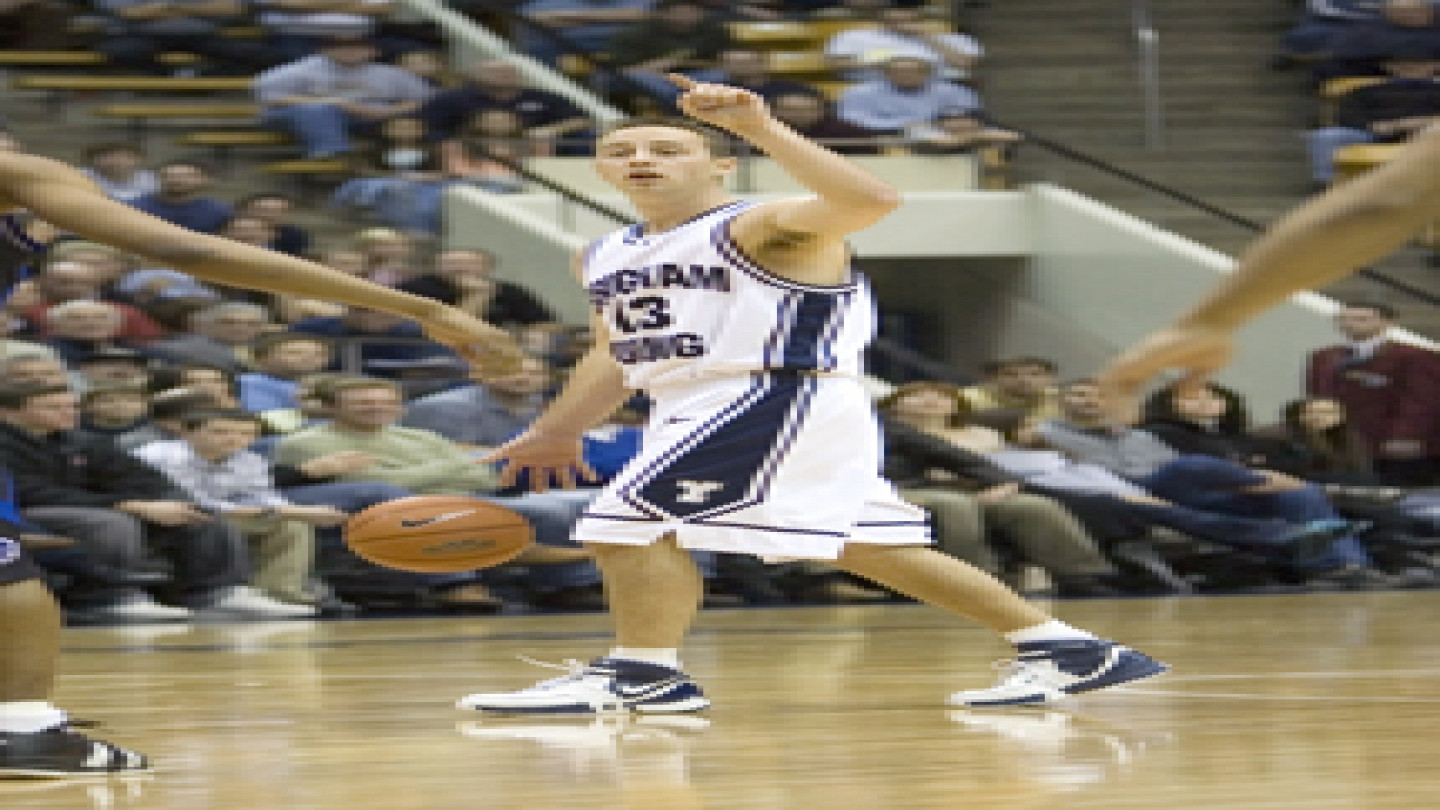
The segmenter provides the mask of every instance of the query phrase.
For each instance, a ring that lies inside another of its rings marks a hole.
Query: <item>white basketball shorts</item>
[[[581,542],[647,545],[673,531],[681,547],[780,558],[837,559],[846,543],[929,545],[931,536],[924,511],[903,501],[879,472],[879,430],[869,401],[858,381],[848,377],[774,372],[735,378],[726,377],[650,391],[654,406],[641,451],[586,510],[573,535]]]

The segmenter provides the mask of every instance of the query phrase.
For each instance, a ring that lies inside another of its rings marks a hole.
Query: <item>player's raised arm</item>
[[[520,352],[504,331],[436,302],[361,280],[309,261],[228,240],[187,230],[106,198],[87,177],[61,163],[32,155],[0,154],[0,206],[7,202],[28,209],[45,221],[86,238],[150,258],[197,277],[233,286],[325,300],[390,312],[421,321],[431,337],[456,349],[468,359],[498,369],[513,365]]]
[[[895,209],[902,201],[896,189],[843,157],[803,137],[772,117],[763,100],[754,93],[725,85],[697,83],[681,74],[670,74],[670,79],[685,91],[677,103],[682,112],[694,118],[737,135],[762,150],[816,197],[768,204],[765,226],[793,237],[815,236],[836,239],[870,226]]]
[[[1168,369],[1184,370],[1187,384],[1197,384],[1227,363],[1232,351],[1231,334],[1241,325],[1299,291],[1321,287],[1398,248],[1440,216],[1440,127],[1433,127],[1416,137],[1389,163],[1310,200],[1281,219],[1244,251],[1234,272],[1173,325],[1150,336],[1115,359],[1099,377],[1108,394],[1118,402],[1133,401],[1146,381]]]

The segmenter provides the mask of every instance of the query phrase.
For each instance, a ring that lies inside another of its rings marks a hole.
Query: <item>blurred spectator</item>
[[[66,239],[52,245],[44,258],[47,263],[66,261],[85,264],[95,272],[95,280],[99,285],[95,297],[114,302],[138,305],[132,289],[142,285],[131,277],[146,271],[137,269],[139,262],[137,257],[106,245],[75,239]],[[205,289],[192,279],[191,283],[197,288]],[[169,271],[147,271],[153,272],[175,272]]]
[[[93,387],[81,397],[81,412],[79,432],[88,437],[103,437],[115,440],[121,435],[135,431],[147,422],[149,396],[143,386],[127,385],[112,385],[101,387]]]
[[[63,360],[72,367],[77,366],[93,353],[104,349],[133,347],[132,342],[124,338],[124,316],[117,305],[99,301],[75,300],[51,307],[46,314],[45,323],[47,336],[46,344],[56,351]]]
[[[244,586],[249,560],[242,540],[227,525],[215,520],[153,468],[123,452],[107,439],[84,437],[74,432],[78,422],[75,397],[64,389],[41,386],[22,386],[0,389],[0,455],[14,464],[15,493],[26,520],[73,539],[101,562],[118,571],[140,568],[148,553],[158,553],[171,564],[174,574],[166,593],[178,606],[158,605],[148,593],[132,587],[117,587],[87,594],[93,614],[106,618],[140,620],[184,620],[195,610],[263,618],[308,616],[313,612],[278,603]]]
[[[371,39],[378,26],[378,21],[390,14],[395,5],[393,0],[255,0],[255,10],[259,22],[269,34],[269,44],[278,61],[295,61],[310,56],[336,39]]]
[[[41,347],[42,352],[36,353],[15,354],[0,361],[0,384],[10,385],[23,384],[40,384],[58,387],[74,387],[72,377],[67,367],[54,350],[47,347]]]
[[[294,333],[325,336],[336,348],[341,360],[358,361],[358,368],[348,370],[370,376],[393,379],[452,377],[465,371],[465,364],[451,350],[427,340],[419,323],[387,312],[353,307],[339,317],[306,319],[291,326]],[[349,345],[356,342],[360,344],[352,349]]]
[[[255,371],[242,374],[238,377],[240,405],[247,411],[260,413],[271,410],[293,408],[298,405],[295,397],[301,377],[321,371],[331,363],[332,353],[329,341],[319,336],[293,333],[279,333],[263,336],[252,347],[253,364]]]
[[[137,198],[131,204],[139,210],[184,228],[204,233],[216,233],[233,214],[230,205],[202,195],[212,182],[209,168],[195,161],[172,159],[162,164],[157,171],[159,189],[154,193]]]
[[[83,356],[76,365],[88,389],[121,385],[147,388],[149,381],[149,357],[135,350],[123,348],[103,348]]]
[[[357,233],[353,242],[364,257],[363,277],[377,284],[394,287],[417,274],[416,269],[415,242],[410,236],[394,229],[377,227],[366,229]]]
[[[39,268],[36,277],[17,286],[5,304],[10,315],[23,318],[35,333],[45,336],[51,335],[50,314],[55,307],[68,302],[97,300],[102,290],[100,276],[92,266],[75,261],[61,259],[48,261]],[[137,309],[126,304],[111,303],[122,319],[120,336],[131,339],[146,340],[160,336],[164,332],[154,321]]]
[[[1334,36],[1352,27],[1359,22],[1379,20],[1383,4],[1377,0],[1307,0],[1302,19],[1282,37],[1282,54],[1307,55],[1328,53],[1331,41]]]
[[[176,366],[152,369],[150,389],[156,393],[176,389],[183,389],[201,392],[211,398],[213,407],[228,409],[239,407],[239,385],[237,376],[226,369],[201,363],[186,363]]]
[[[1381,19],[1359,23],[1335,35],[1330,41],[1330,60],[1315,69],[1320,80],[1345,76],[1369,76],[1384,75],[1383,63],[1401,53],[1433,60],[1440,59],[1440,26],[1435,7],[1430,0],[1385,0],[1381,13]]]
[[[478,112],[456,137],[441,144],[443,164],[447,174],[492,193],[515,193],[524,189],[524,179],[515,167],[526,159],[551,148],[554,144],[529,138],[519,115],[511,110],[491,109]]]
[[[1394,311],[1381,303],[1350,303],[1335,314],[1335,324],[1347,341],[1346,345],[1323,348],[1309,354],[1306,372],[1306,395],[1331,398],[1344,405],[1350,424],[1366,439],[1377,472],[1385,483],[1398,486],[1428,486],[1436,481],[1440,443],[1434,436],[1440,421],[1440,355],[1424,348],[1391,341],[1389,334],[1393,326]]]
[[[981,367],[986,379],[982,383],[962,388],[962,395],[975,412],[998,411],[1014,411],[1019,413],[1023,422],[1034,424],[1059,417],[1060,413],[1056,373],[1057,368],[1053,361],[1037,357],[1022,356],[988,361]]]
[[[932,121],[943,111],[967,110],[978,111],[981,106],[979,96],[969,88],[935,77],[932,66],[925,61],[911,57],[895,57],[884,62],[882,78],[853,86],[843,92],[838,103],[838,116],[853,124],[877,131],[899,133],[911,126]]]
[[[494,109],[508,110],[519,116],[526,136],[535,139],[555,141],[584,133],[592,128],[593,122],[569,100],[555,93],[528,87],[518,67],[505,59],[486,59],[469,69],[465,86],[439,93],[428,100],[418,113],[425,123],[429,138],[437,141],[459,136],[479,112]],[[584,154],[584,147],[579,150],[554,149],[561,154]]]
[[[825,45],[825,52],[833,68],[850,82],[868,82],[883,78],[886,64],[897,58],[917,59],[931,66],[933,74],[940,78],[951,80],[966,78],[983,53],[983,49],[974,38],[954,32],[934,33],[918,8],[886,7],[878,11],[879,28],[853,28],[836,33]]]
[[[131,203],[139,198],[159,190],[156,173],[144,167],[144,152],[138,145],[117,142],[93,145],[85,149],[82,171],[95,182],[107,196],[120,202]]]
[[[245,449],[259,437],[261,426],[256,416],[240,411],[195,411],[183,418],[184,440],[151,442],[133,451],[135,456],[161,471],[198,505],[238,529],[248,542],[252,567],[249,584],[272,599],[285,603],[310,605],[318,601],[308,585],[315,554],[314,526],[338,526],[348,515],[331,507],[293,505],[277,490],[266,460]]]
[[[527,325],[556,321],[555,313],[532,293],[520,285],[494,278],[495,258],[492,253],[476,248],[461,248],[443,251],[436,257],[433,272],[413,278],[397,287],[402,291],[439,301],[461,309],[498,326]]]
[[[426,140],[424,123],[417,118],[400,116],[382,124],[379,142],[359,152],[351,166],[362,176],[347,181],[334,192],[333,202],[339,205],[373,210],[380,220],[388,225],[410,233],[437,235],[440,229],[440,209],[443,192],[452,180],[444,169],[439,146]]]
[[[96,8],[108,13],[106,36],[97,46],[112,65],[125,69],[167,75],[172,69],[157,60],[159,54],[169,51],[180,51],[200,54],[216,64],[217,71],[237,75],[252,75],[273,63],[272,54],[262,40],[227,37],[220,34],[222,26],[243,19],[246,5],[240,0],[96,0]]]
[[[553,68],[558,66],[560,54],[572,53],[590,55],[605,52],[616,35],[628,26],[647,19],[654,0],[530,0],[518,8],[520,15],[546,29],[538,31],[536,26],[522,25],[515,38],[523,52]],[[562,40],[549,36],[548,32],[557,33]]]
[[[733,44],[728,28],[722,20],[697,0],[658,0],[651,15],[646,19],[625,27],[614,36],[608,47],[608,64],[644,89],[654,99],[667,104],[678,95],[678,90],[665,74],[680,73],[699,81],[714,81],[719,77],[718,60],[721,53]],[[603,86],[608,84],[607,77],[596,77]],[[610,91],[620,88],[606,87]]]
[[[50,49],[64,49],[73,45],[69,32],[70,20],[76,9],[71,4],[57,0],[5,0],[0,6],[0,48],[17,48],[43,50]]]
[[[287,195],[276,192],[260,192],[246,196],[236,203],[235,210],[237,215],[253,217],[266,223],[273,230],[274,236],[266,248],[301,258],[310,249],[311,237],[307,231],[289,221],[294,211],[295,201]]]
[[[527,358],[516,373],[487,379],[483,385],[469,385],[425,396],[409,403],[402,425],[435,432],[454,442],[476,448],[490,449],[499,446],[525,429],[539,414],[545,402],[545,394],[552,382],[552,374],[543,359]]]
[[[1276,470],[1310,481],[1332,484],[1370,484],[1378,482],[1365,440],[1349,423],[1344,405],[1336,400],[1320,396],[1290,401],[1283,409],[1281,423],[1256,430],[1254,435],[1275,443],[1281,450],[1273,456],[1273,465]]]
[[[727,48],[719,56],[719,79],[724,83],[756,93],[772,105],[779,97],[793,93],[816,93],[815,89],[804,83],[787,79],[777,78],[771,73],[768,53],[751,47],[735,45]]]
[[[829,103],[817,92],[786,93],[775,99],[771,106],[773,115],[801,135],[816,141],[841,154],[854,155],[872,155],[881,152],[876,139],[884,134],[835,117],[831,112]]]
[[[1352,90],[1339,100],[1334,126],[1311,131],[1308,138],[1313,182],[1327,186],[1335,177],[1334,156],[1336,151],[1348,145],[1379,142],[1390,143],[1401,142],[1440,120],[1440,85],[1435,80],[1440,64],[1433,56],[1420,51],[1400,52],[1382,63],[1388,78],[1382,82]]]
[[[905,131],[905,138],[911,142],[910,147],[915,154],[969,154],[994,147],[1009,147],[1020,142],[1023,136],[1012,131],[991,127],[977,111],[961,108],[939,110],[933,120],[909,126]]]
[[[43,344],[6,337],[0,337],[0,363],[14,357],[33,355],[55,356],[53,350]],[[8,328],[13,328],[18,322],[6,317],[5,324]]]
[[[261,124],[288,131],[300,141],[306,158],[325,158],[352,152],[352,135],[371,135],[385,119],[413,114],[433,92],[422,80],[399,68],[374,61],[378,53],[372,41],[356,38],[338,38],[328,41],[321,53],[278,66],[256,77],[255,94],[262,106]]]
[[[206,409],[214,409],[220,406],[208,393],[194,388],[172,388],[151,395],[148,399],[148,416],[131,429],[113,437],[117,447],[128,451],[152,442],[178,439],[182,436],[184,418],[191,412]]]
[[[418,49],[408,51],[399,55],[394,62],[396,66],[410,73],[425,82],[431,89],[436,91],[450,89],[459,85],[460,80],[449,67],[442,51]]]
[[[214,365],[237,373],[248,368],[250,360],[249,346],[272,324],[268,311],[262,306],[241,302],[223,302],[195,313],[189,319],[190,331],[153,342],[147,346],[147,353],[174,363],[193,362]]]

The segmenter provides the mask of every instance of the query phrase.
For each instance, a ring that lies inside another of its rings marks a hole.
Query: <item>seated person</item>
[[[342,346],[359,341],[351,356],[359,363],[358,371],[365,375],[393,379],[428,379],[463,376],[466,364],[447,347],[429,341],[418,323],[387,312],[351,307],[343,316],[326,318],[311,318],[292,325],[293,334],[320,335]]]
[[[237,0],[96,0],[97,9],[108,13],[106,35],[96,46],[112,65],[123,69],[169,76],[171,68],[156,59],[160,54],[169,51],[181,51],[200,54],[214,64],[214,70],[236,76],[252,75],[273,63],[273,56],[262,40],[222,36],[221,27],[243,19],[246,12],[245,3]]]
[[[1014,411],[1020,413],[1023,423],[1032,425],[1060,415],[1056,365],[1052,360],[1028,355],[986,361],[982,367],[984,378],[981,382],[961,389],[961,394],[974,412],[998,411]]]
[[[159,187],[156,192],[136,198],[130,203],[137,209],[158,218],[197,232],[215,234],[233,215],[232,207],[220,200],[203,196],[203,192],[212,184],[212,174],[208,166],[194,160],[172,159],[160,165],[157,171]]]
[[[150,400],[149,394],[143,386],[112,385],[103,387],[93,387],[83,394],[80,401],[81,412],[78,432],[87,437],[104,437],[114,441],[124,434],[131,433],[147,423]]]
[[[974,38],[955,32],[936,33],[931,31],[920,9],[886,5],[878,10],[878,27],[853,28],[841,31],[832,36],[825,46],[825,53],[833,69],[852,82],[874,81],[882,77],[883,65],[890,60],[899,57],[919,59],[932,67],[936,76],[948,80],[964,79],[969,76],[975,64],[983,54],[983,49]]]
[[[82,171],[101,188],[107,196],[118,201],[129,203],[138,198],[158,191],[158,182],[155,172],[144,168],[144,154],[141,148],[135,144],[119,142],[97,144],[86,148],[84,152]]]
[[[217,409],[216,401],[206,392],[198,389],[181,387],[160,391],[147,396],[147,414],[132,428],[111,438],[119,449],[129,451],[152,442],[177,440],[182,439],[184,418],[191,412]]]
[[[829,104],[822,95],[814,91],[801,93],[785,93],[774,100],[772,107],[774,117],[808,139],[813,140],[840,154],[851,155],[875,155],[881,152],[879,139],[888,134],[866,128],[839,118],[834,115]]]
[[[272,250],[294,256],[303,257],[308,253],[312,238],[306,230],[290,221],[294,212],[295,202],[290,196],[276,192],[260,192],[246,196],[237,202],[235,208],[237,214],[257,218],[269,225],[273,233],[273,239],[266,247]]]
[[[1440,120],[1440,85],[1435,81],[1440,65],[1440,48],[1433,54],[1413,47],[1383,60],[1382,65],[1388,78],[1384,81],[1348,92],[1338,103],[1335,125],[1311,131],[1308,135],[1312,181],[1318,185],[1327,185],[1335,179],[1334,155],[1339,149],[1354,144],[1402,142]]]
[[[137,341],[147,341],[161,336],[164,332],[153,320],[135,307],[122,303],[102,301],[105,283],[103,276],[93,265],[71,258],[51,258],[41,264],[34,277],[17,285],[6,303],[7,312],[13,317],[23,318],[33,333],[43,336],[50,335],[49,314],[53,307],[75,301],[90,301],[101,302],[110,307],[121,317],[121,328],[116,336]]]
[[[527,86],[524,76],[514,63],[503,59],[485,59],[467,71],[463,86],[438,93],[427,101],[417,114],[423,121],[429,138],[436,141],[457,137],[478,113],[490,110],[506,110],[520,116],[522,129],[532,138],[556,142],[585,135],[593,126],[593,121],[568,99],[555,93]],[[584,154],[587,150],[557,150],[561,154]]]
[[[332,358],[331,343],[325,338],[317,335],[287,332],[269,334],[257,340],[252,348],[254,371],[242,374],[238,377],[240,406],[245,410],[254,413],[297,407],[295,398],[300,378],[323,370],[329,366]]]
[[[200,363],[184,363],[174,366],[163,366],[152,370],[150,389],[153,393],[178,388],[185,388],[200,391],[211,397],[214,407],[229,409],[240,407],[238,378],[235,374],[221,367]]]
[[[552,376],[546,361],[536,358],[527,358],[515,374],[489,378],[481,385],[469,385],[429,395],[412,401],[407,408],[402,425],[432,431],[456,443],[476,448],[493,449],[521,432],[538,416],[546,401],[546,393],[552,383]]]
[[[412,233],[434,235],[439,233],[442,195],[454,179],[445,169],[440,146],[426,139],[425,126],[419,118],[406,116],[389,119],[381,127],[379,141],[356,154],[353,166],[360,176],[347,181],[336,190],[332,199],[336,205],[373,210],[378,218],[387,225]]]
[[[266,460],[245,449],[259,437],[261,427],[258,418],[242,411],[194,411],[183,418],[184,439],[152,442],[135,449],[134,455],[162,472],[200,507],[239,529],[248,543],[253,567],[248,584],[272,599],[283,603],[310,605],[318,601],[308,585],[315,554],[314,526],[337,526],[347,519],[347,514],[331,507],[294,505],[276,490]]]
[[[858,126],[881,132],[900,133],[909,127],[934,120],[940,112],[957,110],[980,111],[981,105],[979,95],[969,88],[937,77],[931,64],[915,57],[892,57],[882,64],[880,78],[849,87],[841,95],[836,109],[840,118]]]
[[[129,386],[144,389],[149,385],[150,358],[134,349],[118,348],[105,348],[90,353],[81,358],[75,366],[83,379],[85,389],[107,386]]]
[[[680,92],[665,74],[680,73],[700,82],[718,79],[718,60],[721,53],[733,44],[729,31],[722,19],[697,0],[657,0],[650,17],[624,27],[613,37],[608,46],[609,65],[654,100],[667,105]],[[607,91],[621,88],[605,87]]]
[[[413,114],[433,92],[422,80],[399,68],[374,61],[379,53],[371,39],[339,36],[328,41],[320,53],[272,68],[256,77],[253,91],[262,107],[260,124],[292,133],[300,142],[305,158],[317,159],[344,155],[353,151],[352,136],[370,136],[386,119]]]
[[[1412,53],[1440,60],[1440,21],[1431,0],[1384,0],[1378,20],[1361,22],[1335,35],[1329,42],[1329,60],[1316,67],[1314,73],[1319,81],[1348,76],[1384,76],[1383,63],[1397,54]]]
[[[6,386],[0,393],[0,453],[13,467],[16,499],[27,521],[71,538],[105,566],[122,571],[142,567],[148,553],[158,553],[168,560],[175,572],[164,593],[171,604],[158,604],[148,592],[132,586],[105,588],[85,595],[86,607],[96,618],[119,620],[186,620],[196,611],[262,618],[293,618],[313,615],[311,608],[277,602],[245,585],[249,561],[243,541],[227,526],[214,519],[160,473],[101,438],[86,438],[73,432],[78,422],[75,396],[62,387],[31,385]]]
[[[519,284],[494,278],[496,260],[493,254],[479,248],[457,248],[443,251],[436,256],[432,272],[416,276],[397,286],[401,291],[436,300],[473,314],[492,324],[503,327],[524,326],[557,321],[555,313],[533,293]]]
[[[1255,436],[1264,440],[1273,448],[1267,460],[1274,469],[1301,479],[1324,484],[1379,486],[1366,440],[1348,422],[1344,405],[1336,400],[1323,397],[1311,397],[1290,401],[1282,411],[1282,423],[1253,431]]]
[[[140,344],[124,338],[124,315],[118,305],[98,301],[76,300],[53,306],[45,313],[44,328],[48,336],[44,342],[72,367],[77,367],[95,352],[111,349],[132,349]]]
[[[524,120],[519,114],[510,110],[495,108],[476,113],[468,123],[462,126],[456,136],[440,144],[442,164],[448,176],[465,181],[472,187],[492,193],[517,193],[525,189],[525,179],[519,169],[528,158],[548,153],[556,145],[551,141],[532,138],[525,129]]]
[[[200,363],[223,368],[232,373],[238,373],[250,367],[250,345],[269,329],[272,324],[269,312],[264,306],[243,302],[221,302],[192,314],[188,320],[189,330],[148,344],[147,353],[171,363]]]

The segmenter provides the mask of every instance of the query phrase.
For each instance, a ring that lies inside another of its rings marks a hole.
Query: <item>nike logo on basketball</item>
[[[400,519],[400,526],[403,528],[417,528],[435,524],[451,520],[468,515],[472,514],[477,510],[464,510],[453,512],[440,514],[421,519]]]
[[[675,483],[681,492],[675,497],[676,503],[699,504],[706,503],[714,493],[724,488],[724,483],[715,481],[704,481],[680,480]]]

